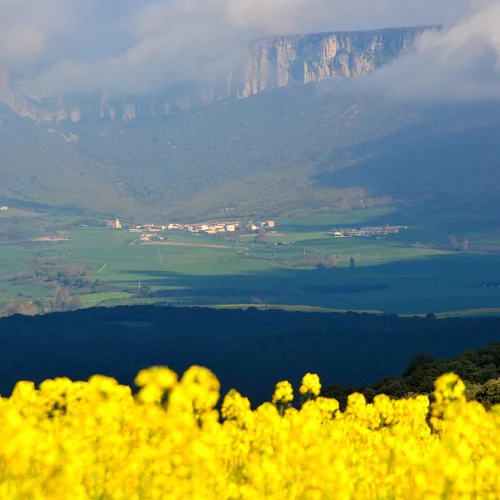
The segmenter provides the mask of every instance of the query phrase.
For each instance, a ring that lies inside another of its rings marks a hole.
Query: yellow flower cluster
[[[265,403],[252,412],[249,400],[232,389],[222,401],[221,416],[215,408],[219,397],[219,382],[209,370],[194,365],[180,379],[168,368],[156,367],[139,372],[135,383],[141,388],[135,398],[128,388],[107,377],[94,376],[87,382],[72,382],[65,378],[46,381],[37,390],[30,382],[19,382],[10,398],[0,398],[0,499],[144,500],[149,499],[251,500],[270,499],[306,500],[339,499],[495,499],[500,497],[500,406],[487,412],[479,403],[465,401],[463,382],[453,374],[444,375],[436,381],[435,402],[430,405],[427,397],[395,400],[381,394],[369,405],[361,394],[350,395],[346,411],[340,413],[337,401],[320,397],[307,399],[300,408],[282,408],[293,400],[293,389],[287,381],[278,383],[272,403]],[[316,396],[320,388],[318,376],[307,374],[299,392]]]
[[[313,396],[319,396],[321,389],[321,385],[320,380],[318,375],[316,374],[307,373],[302,380],[302,384],[299,389],[299,392],[303,395],[309,394]]]
[[[293,392],[293,388],[291,384],[287,381],[281,381],[276,384],[275,391],[272,398],[272,401],[274,404],[279,403],[288,403],[292,401],[294,397]]]

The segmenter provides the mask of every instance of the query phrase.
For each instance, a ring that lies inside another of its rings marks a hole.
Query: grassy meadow
[[[326,234],[333,228],[377,224],[407,224],[406,220],[392,207],[338,215],[321,214],[302,219],[280,218],[276,220],[276,233],[267,233],[268,244],[257,244],[248,236],[226,241],[222,235],[190,234],[165,231],[163,244],[143,244],[139,233],[73,224],[70,217],[45,217],[46,227],[38,221],[31,240],[5,243],[0,246],[0,288],[3,300],[22,296],[50,300],[54,293],[54,287],[34,278],[17,284],[12,278],[15,274],[35,270],[40,261],[50,259],[61,266],[86,265],[85,278],[106,284],[106,290],[95,292],[73,290],[87,306],[162,302],[185,305],[278,307],[305,310],[343,311],[348,310],[406,314],[445,313],[449,315],[495,313],[500,307],[500,287],[483,285],[500,283],[500,255],[493,252],[449,252],[442,246],[417,244],[423,228],[411,226],[400,234],[381,238],[335,238]],[[300,263],[310,256],[337,256],[337,268],[321,269],[306,267]],[[446,243],[447,233],[429,230],[433,240]],[[16,215],[19,224],[30,223],[30,214]],[[31,241],[41,238],[49,228],[53,241]],[[150,296],[137,296],[146,286]],[[494,243],[495,238],[489,237],[484,241]],[[355,259],[355,267],[351,268],[351,258]]]

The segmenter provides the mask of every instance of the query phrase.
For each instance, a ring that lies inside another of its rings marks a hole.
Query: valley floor
[[[103,228],[100,220],[91,221],[95,226],[75,217],[22,213],[2,216],[0,224],[16,225],[20,236],[0,244],[0,292],[5,305],[22,301],[35,302],[47,311],[53,306],[57,288],[66,290],[63,302],[76,297],[75,307],[102,305],[106,306],[145,303],[223,307],[277,307],[296,310],[353,311],[406,314],[475,315],[500,313],[500,253],[493,251],[499,235],[471,238],[471,251],[448,251],[446,230],[420,226],[392,208],[353,212],[344,215],[324,214],[302,219],[281,218],[276,220],[276,233],[268,232],[264,243],[255,242],[246,235],[240,240],[233,235],[188,234],[183,232],[165,231],[162,242],[139,244],[137,233]],[[380,238],[335,238],[330,234],[333,227],[357,227],[370,224],[408,224],[408,229]]]

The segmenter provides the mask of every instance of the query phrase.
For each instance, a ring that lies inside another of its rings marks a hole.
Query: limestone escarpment
[[[257,41],[253,44],[250,57],[246,67],[243,85],[237,96],[244,98],[268,88],[284,87],[294,83],[303,84],[310,82],[317,82],[330,78],[346,78],[359,77],[395,60],[410,50],[418,37],[427,28],[419,27],[415,28],[391,29],[375,31],[313,34],[302,36],[284,36]]]
[[[105,120],[127,122],[142,117],[159,117],[200,104],[205,104],[215,100],[242,99],[266,90],[293,85],[320,81],[331,78],[349,78],[360,77],[396,60],[410,50],[426,27],[418,27],[372,31],[348,32],[336,32],[304,35],[282,36],[258,40],[253,43],[241,68],[236,68],[230,77],[219,85],[208,88],[201,84],[189,84],[148,96],[131,96],[119,99],[110,99],[103,96],[59,96],[55,98],[36,100],[17,92],[7,76],[0,77],[0,100],[21,116],[30,118],[38,122],[55,123],[66,121],[77,123],[83,120]]]

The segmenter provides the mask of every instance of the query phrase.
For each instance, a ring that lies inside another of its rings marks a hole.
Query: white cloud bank
[[[0,60],[7,61],[16,61],[42,56],[47,48],[47,43],[51,38],[62,34],[68,29],[70,16],[67,16],[67,3],[63,0],[46,0],[37,2],[33,0],[0,0]]]
[[[439,91],[436,80],[444,80],[443,94],[449,93],[454,81],[460,80],[465,87],[476,87],[479,80],[487,82],[486,93],[493,94],[498,65],[500,22],[500,1],[480,0],[156,0],[0,0],[0,62],[6,67],[25,62],[51,63],[24,82],[31,94],[45,95],[61,92],[89,92],[100,90],[114,94],[147,92],[188,80],[203,82],[219,79],[238,61],[251,39],[257,36],[300,32],[346,30],[445,23],[454,27],[422,38],[417,53],[381,74],[380,78],[394,76],[396,94],[411,83],[411,88]]]
[[[487,100],[500,98],[500,2],[496,1],[484,7],[470,17],[447,29],[437,32],[425,32],[419,40],[415,52],[401,59],[397,66],[384,68],[372,77],[370,83],[385,89],[392,96],[406,99],[465,100]]]

